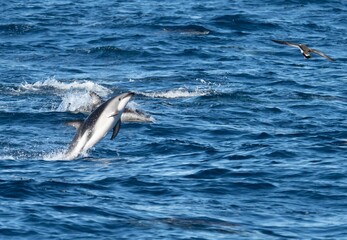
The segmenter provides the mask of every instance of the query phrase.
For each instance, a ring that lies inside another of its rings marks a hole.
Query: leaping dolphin
[[[65,157],[69,160],[75,158],[83,152],[85,152],[92,147],[102,139],[108,133],[111,128],[113,128],[113,133],[111,139],[112,141],[116,136],[120,130],[121,120],[121,116],[124,111],[127,104],[135,93],[129,92],[111,98],[102,104],[98,107],[83,121],[72,121],[65,123],[78,129],[69,147]]]
[[[124,122],[153,122],[154,118],[151,116],[141,111],[136,109],[132,109],[128,107],[126,107],[121,117],[121,121]],[[82,107],[76,109],[75,112],[79,112],[86,113],[91,112],[101,105],[104,101],[99,95],[92,91],[89,94],[91,98],[91,104],[86,106],[82,106]]]

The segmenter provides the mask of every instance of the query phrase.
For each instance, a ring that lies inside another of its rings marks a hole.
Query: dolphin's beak
[[[130,97],[128,96],[132,97],[136,94],[134,92],[130,92],[123,98]]]
[[[134,95],[136,93],[130,92],[126,94],[125,94],[120,101],[117,108],[117,111],[120,112],[124,110],[126,105]]]
[[[124,96],[123,97],[121,100],[121,101],[126,100],[128,101],[126,102],[130,101],[130,99],[136,94],[134,92],[130,92],[128,93]]]

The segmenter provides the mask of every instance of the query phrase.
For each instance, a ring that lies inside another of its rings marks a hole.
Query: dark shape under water
[[[201,26],[195,25],[188,25],[186,26],[168,26],[163,28],[164,31],[171,32],[176,32],[181,34],[196,35],[206,35],[210,33],[211,31]]]

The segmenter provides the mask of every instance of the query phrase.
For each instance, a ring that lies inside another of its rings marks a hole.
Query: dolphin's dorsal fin
[[[111,138],[112,141],[117,135],[120,129],[121,124],[121,120],[119,119],[116,125],[114,126],[113,131]]]
[[[76,120],[74,121],[69,121],[65,122],[65,125],[71,126],[77,129],[81,128],[80,127],[83,123],[83,121],[81,120]]]
[[[92,100],[94,106],[100,105],[103,101],[101,97],[97,94],[94,92],[92,91],[88,94],[91,96]]]

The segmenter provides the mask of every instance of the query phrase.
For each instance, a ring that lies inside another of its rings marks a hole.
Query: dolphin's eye
[[[121,98],[118,98],[119,101],[121,101]]]

